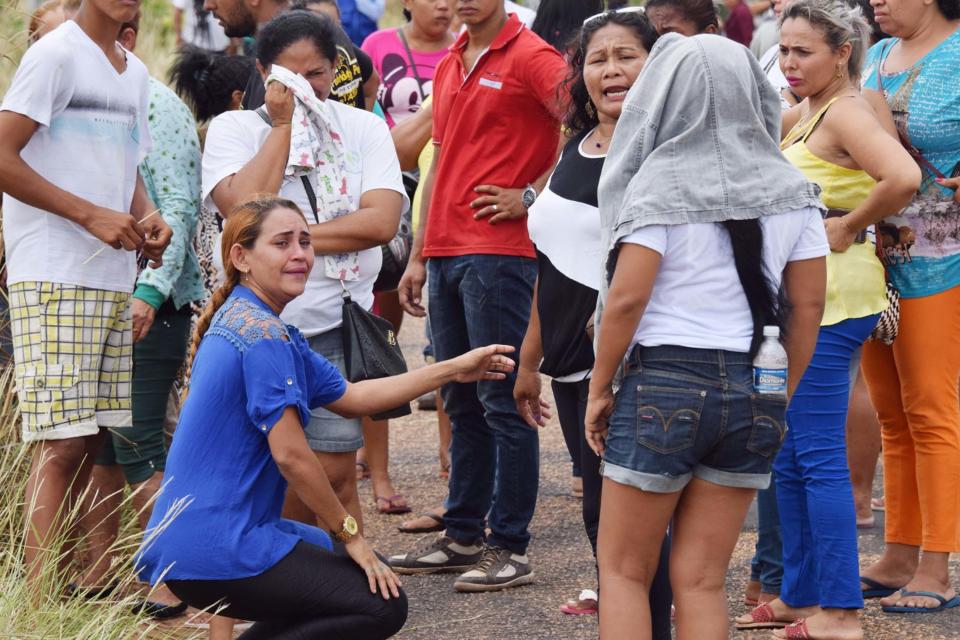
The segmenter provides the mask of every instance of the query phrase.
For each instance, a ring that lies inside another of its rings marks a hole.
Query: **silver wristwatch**
[[[528,184],[523,191],[521,196],[521,200],[524,207],[528,209],[533,205],[537,198],[538,194],[536,190],[532,184]]]

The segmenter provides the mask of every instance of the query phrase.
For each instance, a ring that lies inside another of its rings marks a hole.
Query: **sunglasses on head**
[[[629,6],[618,9],[601,12],[589,17],[584,20],[582,26],[586,27],[589,24],[609,14],[624,13],[643,13],[645,10],[643,6]]]

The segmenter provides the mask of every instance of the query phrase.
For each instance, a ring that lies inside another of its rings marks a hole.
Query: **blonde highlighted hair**
[[[850,79],[855,85],[859,84],[866,53],[871,44],[871,28],[859,5],[847,0],[791,0],[781,14],[779,23],[781,27],[787,19],[804,19],[823,35],[826,42],[835,53],[845,43],[850,43],[852,48],[847,68]]]

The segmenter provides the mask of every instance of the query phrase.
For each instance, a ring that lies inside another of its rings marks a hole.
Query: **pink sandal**
[[[763,629],[779,629],[787,626],[790,622],[777,619],[775,613],[769,603],[763,603],[752,610],[749,614],[751,622],[744,622],[736,621],[735,625],[738,630]]]
[[[560,607],[561,612],[570,615],[594,615],[598,613],[598,596],[596,592],[592,590],[586,589],[580,592],[577,600],[570,600]]]
[[[786,635],[781,637],[782,636],[773,635],[778,640],[810,640],[809,631],[805,619],[801,619],[783,628]]]

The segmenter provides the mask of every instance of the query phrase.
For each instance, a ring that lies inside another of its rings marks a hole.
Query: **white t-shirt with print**
[[[334,127],[341,135],[344,146],[348,195],[352,209],[357,210],[362,193],[378,189],[388,189],[404,194],[404,208],[409,206],[403,185],[398,158],[386,123],[374,114],[327,99],[324,103]],[[218,210],[210,194],[219,182],[243,168],[258,153],[272,128],[254,111],[230,111],[217,116],[211,123],[207,133],[202,163],[202,196],[205,206],[213,212]],[[342,319],[341,283],[325,275],[322,263],[317,259],[302,295],[288,304],[282,315],[283,321],[297,326],[307,338],[339,326]],[[359,252],[360,279],[345,283],[354,301],[367,310],[373,306],[373,286],[382,265],[382,251],[379,246]],[[312,224],[315,220],[302,180],[298,178],[285,178],[279,194],[295,202]],[[316,177],[310,173],[311,182],[316,185]],[[218,247],[214,255],[220,256]]]
[[[126,69],[120,74],[102,51],[73,21],[67,21],[28,49],[5,96],[0,110],[22,114],[40,125],[20,154],[25,162],[49,182],[96,205],[122,212],[129,212],[136,183],[138,166],[150,149],[147,115],[149,100],[149,75],[143,63],[128,51]],[[22,202],[8,195],[3,202],[3,228],[8,268],[8,282],[45,281],[115,291],[132,292],[136,277],[136,254],[107,246],[80,225]],[[86,260],[103,248],[94,259]]]
[[[652,249],[663,256],[650,299],[633,338],[632,345],[655,346],[669,345],[703,349],[720,349],[741,352],[749,352],[753,330],[753,322],[748,303],[735,266],[729,234],[721,224],[705,223],[668,226],[660,225],[645,227],[626,237],[622,242],[640,245]],[[772,285],[779,289],[785,265],[792,262],[827,256],[829,248],[820,211],[814,208],[805,208],[793,212],[760,218],[764,241],[764,267]]]
[[[211,51],[223,51],[229,46],[230,40],[226,35],[218,19],[211,13],[206,13],[206,29],[201,29],[198,23],[193,0],[172,0],[173,7],[183,11],[181,31],[180,35],[186,43]]]

